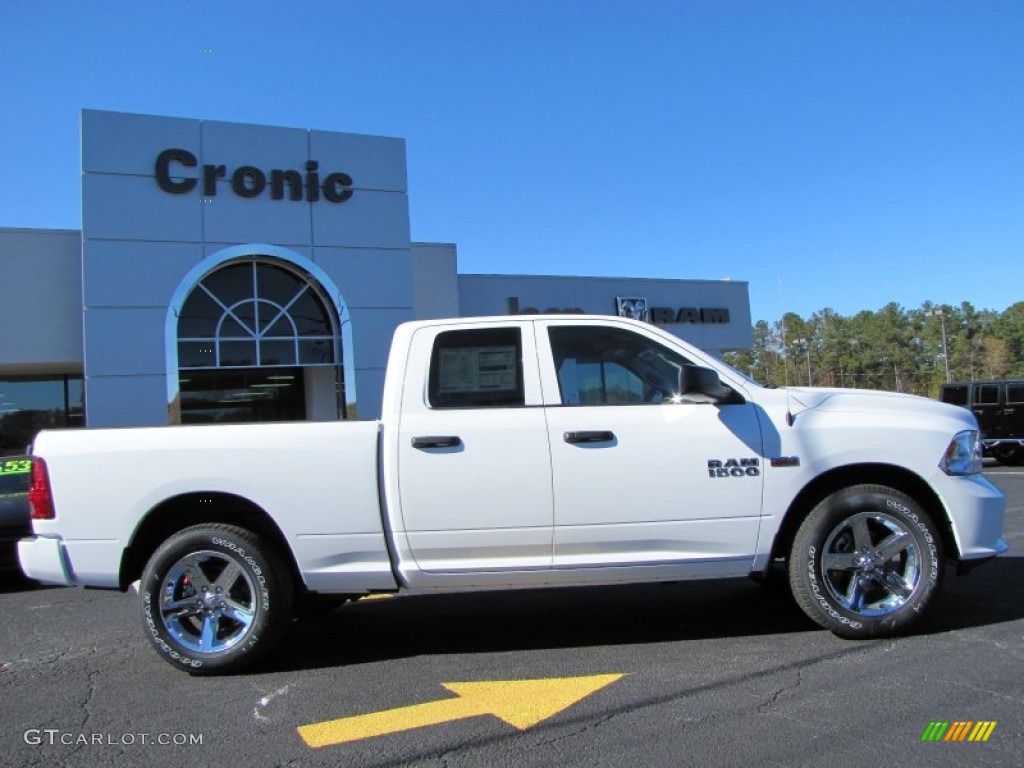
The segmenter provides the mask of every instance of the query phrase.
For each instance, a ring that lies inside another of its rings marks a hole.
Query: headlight
[[[958,433],[952,440],[947,448],[939,466],[947,475],[966,475],[977,474],[982,471],[982,455],[980,438],[978,430],[969,430]]]

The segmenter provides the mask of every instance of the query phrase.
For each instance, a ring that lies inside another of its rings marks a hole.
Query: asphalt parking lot
[[[359,602],[315,621],[297,623],[274,662],[249,675],[192,679],[157,659],[141,633],[134,598],[117,593],[41,587],[8,581],[0,589],[0,765],[446,766],[859,766],[1020,766],[1024,741],[1024,469],[988,467],[987,475],[1007,493],[1009,554],[964,577],[952,576],[922,632],[895,640],[857,642],[838,639],[805,619],[786,594],[744,580],[649,586],[413,596]],[[487,700],[509,698],[502,681],[545,680],[564,706],[552,713],[539,711],[540,688],[526,688],[524,710],[496,715]],[[921,741],[934,722],[996,723],[985,741]],[[350,742],[311,746],[310,738],[334,733],[324,722],[383,713],[360,720],[366,735]]]

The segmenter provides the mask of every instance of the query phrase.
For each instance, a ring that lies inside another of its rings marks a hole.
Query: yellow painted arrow
[[[299,734],[309,747],[320,747],[348,742],[485,715],[492,715],[519,729],[524,730],[555,715],[604,687],[622,678],[624,674],[608,674],[594,676],[510,681],[446,683],[442,685],[458,697],[368,714],[332,720],[298,727]]]

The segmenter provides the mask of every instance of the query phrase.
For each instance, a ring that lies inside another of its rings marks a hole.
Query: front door
[[[656,340],[627,329],[553,323],[537,335],[542,346],[547,335],[558,384],[557,402],[551,403],[545,388],[554,489],[554,567],[694,563],[732,560],[738,573],[747,570],[755,552],[761,509],[763,458],[759,420],[754,406],[744,402],[727,405],[679,402],[678,371],[689,360]]]

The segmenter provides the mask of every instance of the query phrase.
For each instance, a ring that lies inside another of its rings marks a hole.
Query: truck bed
[[[384,534],[377,487],[380,422],[287,423],[90,430],[88,442],[73,431],[47,431],[40,436],[35,449],[45,455],[57,504],[57,521],[35,520],[39,548],[47,548],[47,530],[59,523],[65,567],[64,583],[83,586],[116,587],[121,554],[152,515],[160,515],[174,499],[187,499],[188,504],[203,505],[205,496],[236,496],[258,506],[276,522],[310,590],[345,592],[354,585],[387,588],[394,586]],[[116,483],[96,481],[114,476]]]

